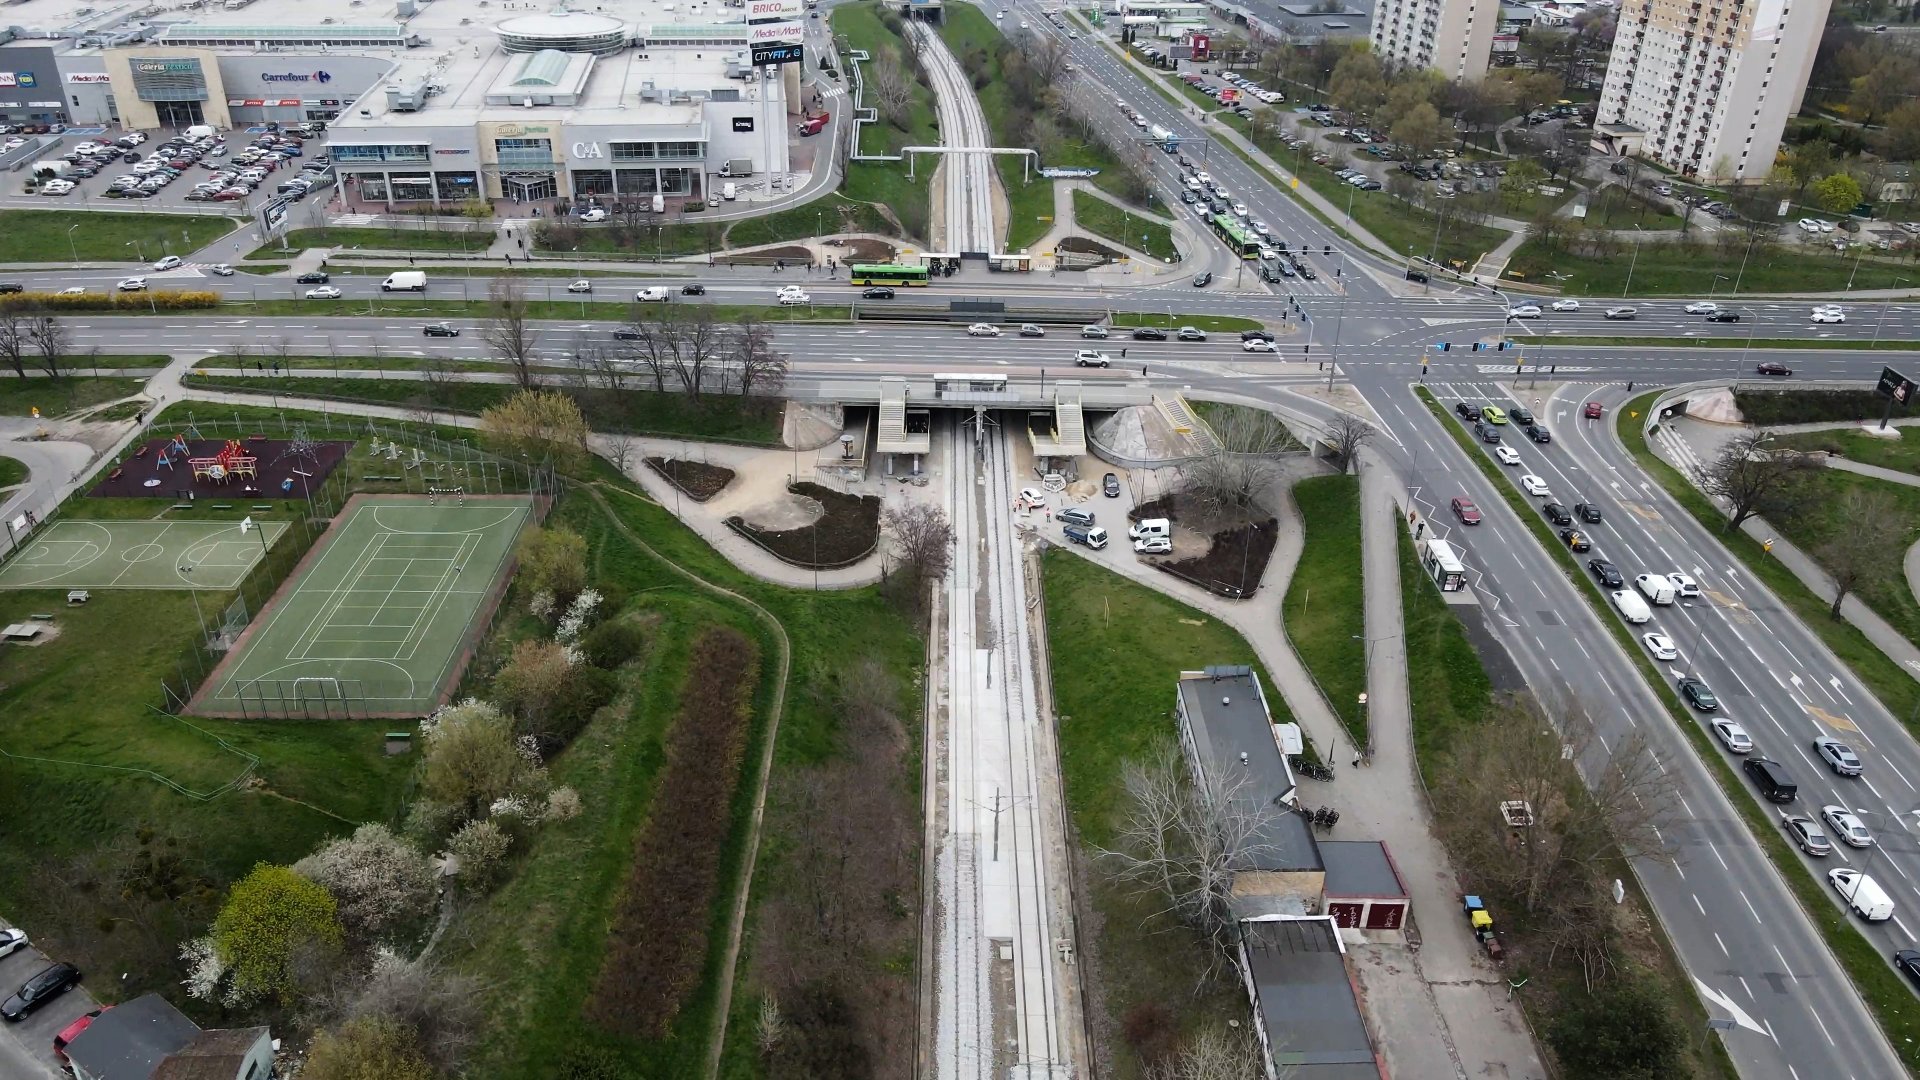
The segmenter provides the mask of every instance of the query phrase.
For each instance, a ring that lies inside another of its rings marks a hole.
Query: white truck
[[[1654,605],[1671,605],[1675,599],[1675,591],[1671,582],[1664,576],[1646,573],[1637,576],[1634,581],[1635,586],[1646,598],[1648,602]]]
[[[30,175],[43,178],[63,176],[71,167],[66,161],[59,159],[44,159],[33,162],[30,168]]]
[[[397,271],[387,276],[381,286],[382,292],[404,291],[425,292],[427,283],[425,272],[414,270],[408,271]]]
[[[1867,921],[1884,921],[1892,918],[1894,907],[1892,899],[1877,882],[1859,871],[1845,868],[1837,868],[1828,872],[1830,882],[1854,912]]]

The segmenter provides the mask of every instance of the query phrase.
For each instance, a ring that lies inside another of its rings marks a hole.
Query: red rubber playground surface
[[[91,497],[139,497],[176,499],[199,498],[301,498],[308,487],[316,489],[350,452],[352,441],[320,441],[310,443],[312,454],[288,455],[289,440],[251,437],[240,441],[242,452],[254,460],[256,474],[251,480],[232,475],[223,480],[205,476],[196,478],[190,460],[218,458],[228,444],[226,439],[185,440],[187,452],[166,455],[171,466],[160,464],[163,454],[175,440],[161,436],[142,443],[87,494]]]

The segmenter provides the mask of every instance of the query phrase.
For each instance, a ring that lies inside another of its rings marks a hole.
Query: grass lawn
[[[1610,346],[1628,348],[1681,348],[1742,349],[1749,346],[1773,350],[1854,350],[1911,351],[1914,345],[1912,341],[1886,339],[1876,342],[1853,339],[1754,339],[1750,344],[1746,338],[1718,337],[1690,337],[1668,338],[1620,336],[1554,336],[1543,336],[1539,339],[1549,345]]]
[[[171,357],[165,354],[139,354],[94,353],[68,355],[61,357],[60,364],[63,371],[80,372],[91,372],[97,370],[161,368],[171,362]]]
[[[30,471],[24,463],[16,459],[8,457],[0,457],[0,488],[13,487],[24,483],[29,479]]]
[[[1423,774],[1444,765],[1440,758],[1456,745],[1459,738],[1483,721],[1492,696],[1491,684],[1470,639],[1417,559],[1413,544],[1404,529],[1397,529],[1411,722],[1417,763]]]
[[[144,379],[101,377],[63,377],[58,379],[36,378],[22,379],[0,376],[0,415],[29,417],[37,407],[42,417],[56,417],[106,401],[138,393],[146,383]]]
[[[1856,462],[1920,475],[1920,428],[1890,426],[1888,430],[1899,434],[1897,438],[1881,438],[1852,428],[1775,435],[1773,440],[1776,448],[1806,451],[1825,450]]]
[[[727,222],[719,220],[702,220],[698,214],[681,217],[678,221],[650,220],[638,227],[629,229],[610,225],[578,225],[575,229],[576,240],[563,248],[541,245],[543,251],[572,251],[598,253],[628,253],[637,258],[682,256],[716,251],[723,247]]]
[[[1844,527],[1839,511],[1849,491],[1877,492],[1895,501],[1901,519],[1910,523],[1905,543],[1914,542],[1913,523],[1920,523],[1920,488],[1830,469],[1814,472],[1805,479],[1815,494],[1801,504],[1798,514],[1769,516],[1768,521],[1817,562],[1821,562],[1820,546],[1833,539]],[[1857,586],[1858,598],[1911,642],[1920,643],[1920,607],[1897,560],[1883,574],[1871,575]],[[1821,620],[1831,621],[1823,612]]]
[[[807,204],[765,215],[735,222],[726,230],[727,247],[738,248],[805,239],[849,231],[887,235],[893,233],[893,227],[872,203],[849,200],[838,193],[833,193]]]
[[[1920,281],[1920,269],[1909,263],[1896,263],[1869,257],[1858,260],[1823,249],[1781,245],[1756,245],[1741,274],[1744,243],[1725,250],[1716,245],[1642,244],[1636,257],[1631,241],[1623,242],[1617,253],[1604,259],[1553,251],[1531,238],[1516,250],[1506,276],[1529,282],[1560,286],[1567,295],[1620,296],[1627,288],[1629,271],[1634,295],[1682,294],[1691,296],[1705,293],[1716,275],[1728,276],[1721,286],[1730,289],[1737,277],[1741,292],[1795,294],[1842,291],[1851,279],[1854,288],[1865,290],[1891,288]]]
[[[359,300],[277,299],[227,301],[219,309],[224,314],[244,312],[266,315],[339,316],[412,314],[462,317],[483,321],[495,312],[491,301],[481,298],[487,289],[475,283],[470,290],[475,299],[395,299],[388,296],[370,297],[364,307]],[[733,320],[750,313],[768,322],[848,322],[851,318],[850,306],[819,305],[803,306],[751,305],[710,305],[716,319]],[[582,318],[598,318],[609,323],[625,319],[623,310],[594,304],[592,300],[530,298],[525,302],[528,320],[567,320],[577,324]],[[480,333],[480,326],[464,326],[465,333]],[[128,317],[149,318],[153,315],[136,311]]]
[[[1073,201],[1076,225],[1080,229],[1167,262],[1176,261],[1180,255],[1174,245],[1171,226],[1162,220],[1142,217],[1128,212],[1084,191],[1073,192]]]
[[[1048,638],[1065,796],[1086,858],[1093,847],[1111,842],[1120,808],[1122,766],[1173,739],[1172,707],[1178,672],[1220,664],[1251,664],[1259,674],[1277,722],[1291,721],[1272,681],[1242,637],[1217,620],[1056,547],[1046,552],[1043,563]],[[1245,996],[1231,983],[1216,984],[1197,994],[1192,991],[1204,960],[1200,943],[1182,926],[1157,913],[1158,903],[1126,893],[1089,862],[1085,871],[1094,919],[1087,970],[1096,973],[1110,1025],[1094,1017],[1095,1031],[1112,1030],[1134,1005],[1152,1001],[1165,1005],[1183,1030],[1245,1017]],[[1117,1077],[1140,1077],[1140,1063],[1122,1044],[1110,1047]]]
[[[1265,324],[1258,320],[1240,316],[1230,316],[1176,313],[1170,318],[1166,315],[1147,312],[1116,312],[1111,317],[1111,325],[1123,327],[1144,326],[1157,326],[1170,329],[1186,326],[1192,326],[1207,332],[1230,332],[1263,328]]]
[[[771,446],[780,444],[781,403],[768,399],[741,400],[737,396],[708,394],[699,404],[682,394],[629,390],[618,393],[570,391],[594,430],[664,435]],[[513,395],[515,388],[507,383],[450,382],[437,387],[420,380],[367,380],[304,375],[286,379],[188,374],[183,379],[184,385],[265,396],[282,395],[432,408],[441,411],[477,414]]]
[[[931,211],[929,188],[936,161],[921,161],[914,180],[907,179],[907,161],[895,162],[849,162],[840,192],[848,199],[873,203],[897,219],[905,237],[925,242],[930,235]],[[940,145],[933,91],[916,77],[910,83],[912,100],[903,129],[886,122],[862,127],[860,153],[879,155],[898,154],[905,145]],[[908,56],[906,44],[880,21],[877,1],[838,6],[830,14],[831,31],[851,48],[867,50],[875,66],[886,51]]]
[[[183,255],[198,249],[231,232],[240,222],[230,217],[147,213],[81,212],[50,210],[0,210],[0,262],[64,262],[70,259],[133,262],[142,250],[153,261],[170,252]]]
[[[1329,704],[1358,746],[1369,740],[1365,719],[1358,707],[1358,696],[1366,687],[1365,657],[1364,626],[1361,561],[1358,477],[1343,475],[1314,477],[1296,482],[1292,493],[1304,520],[1305,534],[1302,552],[1283,605],[1284,626],[1301,659],[1327,696]]]
[[[1617,185],[1607,185],[1588,199],[1586,220],[1587,224],[1612,229],[1629,230],[1636,226],[1644,230],[1671,230],[1680,228],[1681,221],[1679,217],[1650,200],[1629,192]]]
[[[434,220],[445,227],[417,229],[386,229],[370,227],[323,227],[292,230],[285,234],[286,247],[295,251],[315,247],[369,248],[408,251],[484,251],[492,242],[494,233],[490,223],[451,218]],[[275,240],[256,249],[248,255],[249,259],[270,258],[283,249],[280,240]]]

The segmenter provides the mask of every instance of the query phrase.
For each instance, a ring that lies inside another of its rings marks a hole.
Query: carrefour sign
[[[332,81],[333,77],[330,73],[323,70],[319,70],[309,73],[262,73],[260,77],[264,83],[315,82],[323,84]]]

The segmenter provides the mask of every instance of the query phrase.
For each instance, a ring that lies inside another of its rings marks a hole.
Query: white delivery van
[[[183,134],[190,139],[210,138],[216,134],[215,129],[208,125],[194,125],[186,128]]]
[[[1642,624],[1648,622],[1651,617],[1650,610],[1642,599],[1632,591],[1621,590],[1610,593],[1610,598],[1618,611],[1630,624]]]
[[[422,271],[397,271],[387,276],[381,286],[382,292],[403,291],[425,292],[426,287],[426,274]]]
[[[738,193],[737,185],[731,182],[728,182],[722,185],[721,192],[722,199],[726,201],[734,201]]]
[[[1129,538],[1135,540],[1151,538],[1170,538],[1171,530],[1171,519],[1163,518],[1142,519],[1128,529]]]
[[[641,302],[665,302],[669,300],[669,290],[665,287],[648,287],[636,291],[635,300]]]
[[[1858,871],[1844,868],[1830,870],[1828,876],[1831,883],[1853,911],[1867,921],[1885,921],[1892,917],[1894,905],[1890,897],[1874,880]]]
[[[1646,598],[1653,605],[1669,605],[1674,602],[1675,594],[1672,583],[1663,576],[1644,573],[1635,577],[1635,586]]]

